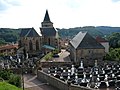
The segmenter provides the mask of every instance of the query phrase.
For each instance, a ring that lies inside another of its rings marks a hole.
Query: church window
[[[22,44],[20,39],[19,42],[19,47],[22,47]]]
[[[36,42],[36,50],[39,50],[39,43],[37,39]]]
[[[50,46],[50,38],[48,38],[48,43]]]
[[[31,39],[29,42],[29,50],[32,51],[33,49],[33,45]]]

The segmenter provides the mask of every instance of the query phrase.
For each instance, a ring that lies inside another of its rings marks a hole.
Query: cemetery
[[[38,70],[38,79],[43,80],[45,82],[47,82],[52,85],[56,87],[61,90],[92,90],[94,89],[101,90],[109,88],[112,88],[109,90],[120,90],[120,64],[116,64],[114,63],[110,64],[106,64],[102,65],[101,66],[97,64],[97,60],[95,60],[95,65],[92,67],[84,67],[82,60],[79,66],[73,65],[63,66],[59,67],[55,66],[52,66],[46,69],[44,69],[41,71]],[[65,88],[62,88],[63,87]]]

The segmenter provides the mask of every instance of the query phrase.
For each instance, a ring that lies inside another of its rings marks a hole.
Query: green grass
[[[47,61],[51,60],[53,55],[53,53],[51,52],[47,54],[42,58],[45,59]]]
[[[4,82],[0,82],[0,90],[22,90],[22,89],[8,83]]]

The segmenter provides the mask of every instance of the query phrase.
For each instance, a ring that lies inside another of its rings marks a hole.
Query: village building
[[[1,46],[0,47],[0,54],[7,55],[12,55],[16,54],[18,48],[18,44],[9,44]]]
[[[65,38],[61,38],[60,41],[60,45],[61,49],[68,49],[69,45],[69,39]]]
[[[74,63],[78,64],[82,61],[83,61],[85,65],[91,64],[90,65],[94,64],[95,60],[99,60],[98,61],[102,60],[105,54],[105,50],[104,46],[103,46],[98,42],[90,35],[88,34],[90,33],[84,32],[79,32],[70,42],[70,55],[71,59]]]
[[[96,37],[96,40],[100,43],[105,47],[105,53],[108,53],[109,51],[110,46],[109,45],[109,41],[105,40],[105,39],[100,37]]]

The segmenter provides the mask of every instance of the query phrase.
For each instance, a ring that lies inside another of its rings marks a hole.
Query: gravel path
[[[24,75],[24,86],[26,89],[27,90],[59,90],[51,86],[47,83],[44,83],[42,82],[37,79],[37,76],[28,74]]]

